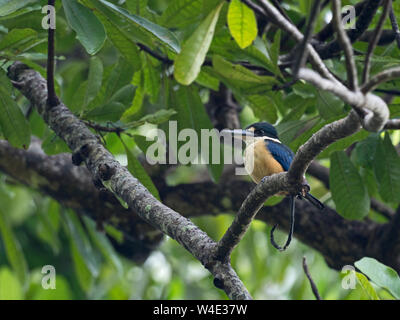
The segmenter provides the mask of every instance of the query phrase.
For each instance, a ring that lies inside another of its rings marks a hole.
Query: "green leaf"
[[[28,274],[29,276],[28,267],[22,249],[18,240],[15,236],[13,232],[12,228],[7,219],[7,217],[0,208],[0,232],[3,242],[7,257],[9,262],[16,274],[22,287],[26,286],[28,282]]]
[[[166,109],[162,109],[152,114],[149,114],[136,121],[133,121],[124,125],[124,128],[133,128],[138,127],[146,123],[155,124],[159,124],[163,123],[167,121],[175,114],[176,114],[176,111],[171,109],[167,110]]]
[[[231,33],[233,37],[240,47],[243,49],[249,46],[253,42],[257,35],[258,31],[256,18],[254,12],[249,8],[245,4],[239,0],[231,0],[228,11],[228,26]]]
[[[199,95],[196,89],[192,87],[180,87],[175,96],[176,100],[174,106],[177,112],[176,116],[178,127],[178,132],[186,128],[194,129],[197,133],[197,137],[201,137],[201,133],[202,129],[211,130],[214,128],[210,120]],[[199,151],[206,162],[208,162],[207,166],[212,179],[217,182],[223,170],[223,154],[221,146],[219,144],[219,138],[217,138],[218,146],[209,141],[209,150],[199,150]],[[220,152],[220,162],[215,164],[212,163],[213,155],[216,156],[215,152]],[[215,132],[211,132],[212,140],[215,140]],[[208,158],[206,158],[206,152],[208,152]],[[181,146],[183,142],[177,144]]]
[[[347,137],[339,140],[333,143],[324,150],[321,153],[318,157],[319,158],[328,158],[332,152],[346,149],[356,142],[365,139],[369,134],[370,133],[363,129],[358,132],[357,133]]]
[[[266,76],[260,76],[254,73],[248,69],[240,65],[236,65],[231,63],[224,59],[220,56],[214,54],[212,61],[214,69],[221,75],[225,78],[229,80],[235,80],[255,84],[260,84],[265,85],[263,89],[266,90],[270,86],[278,82],[272,77]]]
[[[146,37],[150,37],[151,39],[155,39],[162,44],[165,45],[176,53],[180,53],[180,47],[179,42],[174,33],[165,28],[150,21],[140,16],[130,13],[124,9],[109,2],[104,0],[98,0],[99,4],[95,4],[96,7],[100,9],[103,13],[108,14],[103,8],[110,10],[114,13],[121,18],[126,20],[136,31],[142,34],[137,34],[140,38],[142,40],[146,39]]]
[[[163,13],[160,20],[161,24],[167,27],[185,27],[196,22],[197,18],[202,14],[203,0],[175,0],[170,2],[171,3]]]
[[[83,118],[103,122],[115,122],[120,120],[125,111],[130,107],[118,101],[112,101],[103,105],[88,112]],[[132,85],[128,85],[121,89],[121,94],[126,95],[130,95],[133,99],[134,90]]]
[[[76,0],[62,0],[62,2],[67,20],[72,29],[76,32],[77,38],[85,48],[88,53],[92,55],[96,54],[102,47],[106,39],[106,34],[103,25],[93,13],[91,10],[77,2]]]
[[[352,158],[357,165],[367,168],[373,168],[374,164],[374,160],[377,147],[380,142],[380,138],[378,134],[370,134],[367,138],[357,143],[352,153]]]
[[[396,150],[391,141],[390,136],[386,131],[385,136],[383,141],[379,140],[376,151],[374,161],[374,170],[376,179],[378,183],[379,193],[384,201],[389,202],[400,202],[400,159],[398,155]]]
[[[262,120],[266,120],[271,123],[275,123],[278,119],[276,107],[274,101],[266,95],[239,96],[235,95],[235,96],[242,105],[248,105],[253,111],[256,117]]]
[[[127,7],[130,12],[139,15],[143,15],[146,11],[148,0],[126,0],[125,2]]]
[[[66,143],[54,133],[52,133],[47,135],[47,136],[44,140],[41,147],[42,147],[43,151],[48,155],[53,155],[63,153],[70,152],[70,150]]]
[[[144,56],[145,64],[143,68],[144,84],[144,88],[146,92],[150,97],[150,101],[151,103],[155,103],[158,99],[161,85],[161,79],[159,70],[152,64],[151,60],[148,56]]]
[[[11,90],[1,85],[0,90],[0,127],[5,138],[15,147],[27,149],[29,146],[31,137],[31,133],[29,123],[23,114],[16,102],[10,96]],[[2,73],[0,77],[5,77]]]
[[[84,99],[84,103],[83,104],[85,108],[97,95],[101,88],[102,83],[103,69],[103,65],[101,59],[97,57],[92,57],[90,60],[90,65],[88,78],[88,82]]]
[[[197,77],[200,72],[203,63],[205,59],[214,35],[215,28],[223,3],[220,3],[203,21],[195,31],[185,43],[180,53],[176,58],[174,64],[174,75],[176,80],[180,83],[186,85],[190,85]]]
[[[272,62],[275,68],[275,72],[277,75],[281,75],[281,74],[278,63],[280,50],[281,35],[281,31],[282,30],[278,29],[274,36],[273,43],[270,47],[268,51]]]
[[[23,289],[17,278],[14,273],[12,273],[10,269],[3,266],[0,270],[0,301],[9,300],[23,300],[24,298]]]
[[[395,270],[391,268],[372,258],[365,257],[355,262],[355,266],[376,284],[381,287],[387,289],[396,299],[400,299],[400,280],[399,276]]]
[[[5,16],[10,14],[16,11],[21,8],[22,8],[28,4],[36,2],[38,0],[17,0],[19,1],[13,0],[0,0],[0,16]]]
[[[360,285],[364,291],[370,298],[372,300],[380,300],[374,288],[368,280],[362,273],[356,272],[357,279]]]
[[[329,120],[343,114],[343,112],[344,102],[336,96],[329,92],[317,89],[316,90],[317,94],[316,92],[317,99],[316,104],[320,114],[322,118],[326,119],[324,120]]]
[[[147,173],[144,169],[140,162],[135,156],[132,151],[125,143],[121,137],[121,142],[122,142],[125,149],[128,160],[128,167],[129,172],[141,182],[153,196],[160,200],[159,192],[158,191],[151,179]]]
[[[96,10],[96,6],[92,2],[88,0],[82,0],[82,4],[83,3],[93,10],[95,14],[103,24],[106,30],[108,37],[114,45],[121,53],[129,63],[133,66],[135,70],[140,70],[141,67],[139,50],[136,45],[136,41],[133,39],[122,30],[121,29],[121,22],[113,17],[106,14],[100,10]]]
[[[123,272],[123,267],[120,259],[116,253],[114,249],[109,240],[104,233],[101,232],[96,229],[96,223],[92,220],[85,216],[83,218],[86,227],[89,233],[90,238],[100,251],[106,260],[107,260],[114,266],[120,276]]]
[[[65,223],[68,233],[72,251],[72,254],[75,261],[77,270],[84,274],[88,271],[90,275],[89,279],[98,277],[100,270],[100,266],[98,258],[95,253],[89,240],[76,213],[71,210],[67,210],[64,215]],[[87,280],[80,279],[84,281],[81,282],[87,290],[89,283]],[[84,266],[83,268],[82,263]]]
[[[37,32],[34,30],[26,28],[27,29],[14,29],[4,36],[0,42],[0,51],[9,50],[14,50],[20,52],[24,51],[24,50],[32,45],[36,41],[37,37]]]
[[[332,197],[335,203],[337,212],[347,219],[362,219],[368,214],[370,207],[370,199],[366,188],[359,173],[345,153],[344,151],[337,151],[331,154],[330,183]]]

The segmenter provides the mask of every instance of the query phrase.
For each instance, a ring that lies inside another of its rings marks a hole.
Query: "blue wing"
[[[283,144],[268,140],[265,141],[267,148],[273,157],[281,164],[282,168],[287,172],[289,168],[294,156],[294,153],[288,147]]]

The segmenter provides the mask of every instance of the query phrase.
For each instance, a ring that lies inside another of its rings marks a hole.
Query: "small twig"
[[[60,102],[55,92],[55,81],[54,77],[55,63],[54,59],[55,55],[55,38],[54,40],[55,33],[55,29],[50,24],[48,31],[48,47],[47,70],[47,79],[48,95],[48,99],[47,99],[49,107],[53,107],[59,104]],[[49,0],[47,5],[55,7],[55,0]]]
[[[383,71],[377,74],[361,87],[361,90],[364,94],[369,92],[375,89],[380,84],[394,79],[400,77],[400,67],[395,67]]]
[[[362,80],[363,85],[368,80],[371,67],[371,59],[375,48],[381,36],[384,24],[385,21],[388,15],[390,8],[392,8],[392,1],[390,0],[385,0],[382,14],[374,31],[372,38],[369,43],[367,53],[365,59]]]
[[[312,290],[312,291],[314,295],[317,300],[322,300],[322,299],[318,291],[318,289],[309,272],[308,266],[306,261],[306,257],[304,255],[303,257],[303,269],[310,283]]]
[[[333,24],[338,36],[338,40],[344,52],[346,60],[346,64],[347,76],[348,83],[350,90],[356,91],[358,88],[357,72],[356,65],[354,60],[352,44],[343,26],[341,18],[341,0],[333,0],[332,2]]]
[[[113,133],[115,133],[119,134],[125,131],[125,129],[117,126],[112,127],[106,126],[97,123],[91,122],[93,121],[82,120],[83,123],[87,126],[97,131]]]
[[[310,12],[309,19],[303,39],[298,48],[296,46],[294,50],[298,50],[300,53],[294,61],[292,69],[294,79],[297,78],[299,69],[303,67],[307,60],[308,55],[308,51],[307,47],[313,35],[313,33],[320,10],[321,4],[321,0],[315,0]]]
[[[137,43],[138,47],[142,50],[146,52],[158,60],[168,65],[172,65],[173,63],[173,61],[168,58],[161,55],[144,45],[140,43]]]
[[[393,32],[395,33],[395,37],[397,44],[397,45],[400,50],[400,32],[398,23],[394,12],[393,5],[391,5],[389,13],[390,18],[392,26]]]
[[[265,0],[260,0],[262,8],[261,9],[269,18],[273,20],[275,24],[283,30],[290,34],[297,42],[301,42],[304,37],[302,33],[292,23],[286,19],[281,14],[272,4]],[[312,63],[313,67],[317,69],[320,74],[324,77],[333,81],[336,81],[312,45],[308,43],[307,47],[309,54],[310,62]]]
[[[384,128],[384,129],[389,130],[396,130],[400,129],[400,119],[390,119],[392,120],[388,120]]]

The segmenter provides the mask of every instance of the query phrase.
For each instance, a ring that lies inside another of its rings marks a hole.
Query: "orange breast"
[[[245,166],[246,170],[252,178],[255,183],[259,183],[263,177],[282,172],[284,171],[282,167],[279,162],[275,160],[266,147],[266,142],[264,139],[260,139],[246,147],[245,154]]]

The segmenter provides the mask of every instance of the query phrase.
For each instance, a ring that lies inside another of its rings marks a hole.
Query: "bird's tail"
[[[312,204],[316,207],[320,209],[321,210],[323,210],[325,208],[324,204],[319,201],[319,200],[309,193],[308,192],[305,196],[306,199]]]

